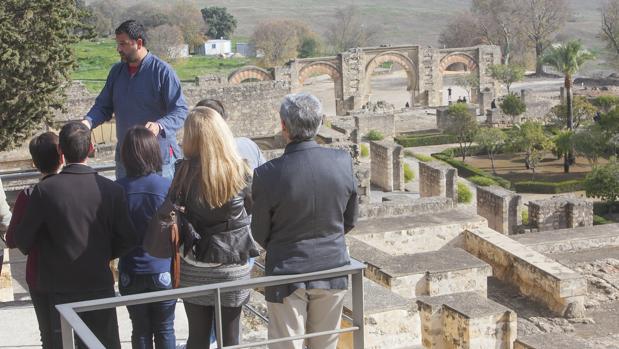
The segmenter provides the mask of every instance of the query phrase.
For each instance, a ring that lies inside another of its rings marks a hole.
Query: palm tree
[[[551,66],[564,75],[565,79],[564,85],[567,95],[566,100],[568,116],[567,119],[567,129],[573,132],[573,100],[572,89],[573,77],[585,62],[594,58],[593,54],[582,47],[580,41],[574,40],[566,43],[556,44],[547,49],[542,58],[543,63]],[[573,150],[564,155],[564,172],[567,173],[569,172],[570,163],[573,157]]]

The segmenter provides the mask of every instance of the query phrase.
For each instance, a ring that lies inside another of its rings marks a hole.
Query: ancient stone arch
[[[415,63],[405,54],[395,51],[387,51],[376,56],[371,59],[366,66],[365,73],[365,90],[367,95],[370,91],[370,82],[372,74],[377,67],[386,62],[391,62],[399,65],[407,72],[408,84],[407,91],[411,91],[411,101],[410,106],[414,105],[415,97],[415,91],[418,90],[417,67]]]
[[[475,59],[471,56],[465,53],[459,52],[454,52],[456,53],[451,53],[442,58],[439,64],[439,73],[443,74],[448,71],[448,68],[453,65],[459,63],[463,65],[465,69],[463,70],[466,72],[473,72],[478,70],[478,65]]]
[[[341,74],[338,68],[334,64],[327,62],[320,61],[311,63],[303,67],[299,72],[299,83],[302,85],[306,79],[314,75],[324,74],[328,75],[332,78],[335,83],[341,80]]]
[[[252,79],[253,80],[266,81],[273,80],[273,76],[267,70],[254,66],[247,66],[238,69],[231,73],[228,78],[228,82],[231,84],[239,84],[244,81]]]

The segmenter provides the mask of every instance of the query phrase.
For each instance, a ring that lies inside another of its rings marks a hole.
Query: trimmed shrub
[[[521,212],[521,216],[522,224],[526,226],[529,225],[529,217],[528,210],[524,210]]]
[[[399,136],[395,138],[396,143],[400,144],[404,147],[412,147],[425,146],[447,144],[456,143],[457,141],[456,137],[452,135],[438,133],[440,134],[433,134],[417,136]]]
[[[500,185],[493,179],[488,177],[475,175],[477,176],[468,177],[467,179],[471,182],[479,186],[485,187],[493,185]]]
[[[457,197],[458,203],[464,203],[469,204],[472,200],[472,193],[469,188],[466,184],[462,182],[458,182],[457,185]]]
[[[403,165],[404,179],[406,183],[413,181],[415,177],[415,173],[414,172],[411,168],[409,164],[406,163],[404,164]]]
[[[601,225],[613,223],[615,222],[609,220],[602,216],[596,215],[594,215],[593,218],[593,225]]]
[[[365,144],[361,144],[360,147],[360,153],[361,157],[369,157],[369,149],[367,145]]]
[[[523,193],[557,194],[577,191],[584,190],[584,185],[582,180],[566,180],[568,181],[554,182],[528,181],[523,181],[514,183],[514,188],[516,192]]]
[[[366,134],[366,138],[369,140],[374,141],[379,141],[384,139],[384,135],[379,131],[375,130],[371,130]]]
[[[420,154],[412,152],[413,151],[406,150],[404,153],[405,156],[410,157],[416,158],[418,161],[423,162],[429,162],[433,160],[434,159],[430,156],[424,154]]]

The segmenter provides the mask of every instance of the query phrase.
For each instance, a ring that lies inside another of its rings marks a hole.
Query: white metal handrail
[[[56,308],[60,314],[63,346],[64,349],[71,349],[75,348],[74,333],[91,349],[106,349],[78,315],[78,313],[97,310],[183,298],[202,296],[214,291],[216,298],[215,313],[217,340],[219,348],[233,349],[260,346],[285,341],[290,341],[332,334],[353,332],[354,349],[364,349],[363,271],[366,265],[351,258],[351,264],[344,266],[327,270],[301,274],[269,276],[198,286],[100,299],[56,305]],[[299,336],[275,339],[254,343],[246,343],[233,346],[223,347],[222,336],[221,303],[221,293],[251,288],[259,288],[300,282],[351,275],[352,283],[351,291],[352,295],[352,326],[344,329],[311,333]]]

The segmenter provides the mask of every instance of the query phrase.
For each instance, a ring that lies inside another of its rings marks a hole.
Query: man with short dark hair
[[[39,250],[39,272],[36,280],[40,291],[48,293],[51,310],[50,321],[53,348],[61,348],[60,319],[54,305],[66,303],[114,296],[114,280],[109,265],[110,260],[123,255],[137,245],[136,233],[129,217],[127,204],[123,187],[100,175],[86,164],[87,156],[92,149],[90,130],[81,122],[70,122],[61,129],[59,140],[59,150],[66,164],[61,172],[34,187],[24,216],[15,234],[16,246],[27,255],[35,244]],[[120,348],[115,308],[79,314],[84,321],[106,348]],[[78,338],[78,346],[84,346]]]
[[[83,123],[90,128],[94,128],[111,119],[113,113],[116,121],[116,136],[118,143],[116,149],[116,178],[126,177],[126,173],[120,159],[121,144],[127,130],[134,125],[142,125],[148,128],[158,139],[163,160],[162,175],[172,180],[175,160],[182,157],[176,138],[176,131],[182,127],[188,113],[188,109],[178,77],[171,66],[154,55],[147,50],[147,37],[143,26],[134,20],[128,20],[120,25],[115,31],[117,48],[121,61],[111,68],[104,87],[97,98],[94,105],[87,114]]]
[[[257,168],[254,173],[252,191],[254,203],[251,228],[255,240],[267,250],[265,271],[267,275],[298,274],[330,269],[349,264],[349,260],[344,235],[354,227],[358,213],[357,193],[350,154],[342,150],[322,148],[313,140],[321,124],[321,105],[317,98],[309,94],[301,93],[286,96],[280,110],[282,133],[287,142],[284,155]],[[265,288],[269,316],[268,336],[272,339],[332,330],[339,328],[348,279],[344,276],[323,280],[317,280]],[[308,348],[335,349],[337,345],[338,335],[326,335],[308,339]],[[297,340],[268,345],[272,349],[303,349],[303,340]]]

